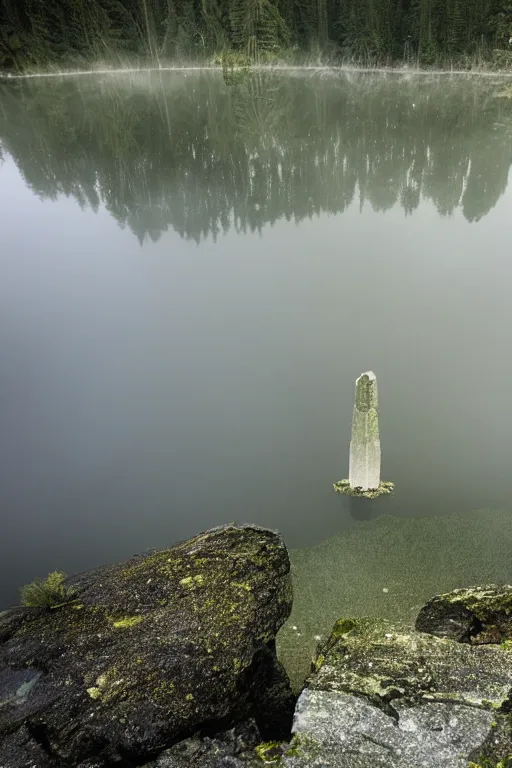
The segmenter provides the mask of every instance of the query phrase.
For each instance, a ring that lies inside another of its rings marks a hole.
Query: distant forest
[[[17,71],[52,66],[92,63],[215,61],[225,63],[321,62],[326,63],[392,64],[400,62],[421,66],[454,65],[461,67],[486,66],[497,69],[512,67],[512,0],[0,0],[0,68]]]

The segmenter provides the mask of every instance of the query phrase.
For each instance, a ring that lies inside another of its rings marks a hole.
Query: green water
[[[292,677],[294,685],[298,688],[307,674],[318,643],[327,638],[336,620],[343,617],[370,616],[413,624],[422,605],[433,596],[457,588],[496,583],[509,583],[512,576],[510,553],[512,549],[512,518],[509,511],[476,510],[450,516],[402,519],[384,516],[369,522],[361,522],[352,530],[332,536],[314,547],[291,551],[292,572],[295,588],[292,614],[279,636],[279,652]]]

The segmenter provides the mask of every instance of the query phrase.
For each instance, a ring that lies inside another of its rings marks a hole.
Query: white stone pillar
[[[376,375],[370,371],[364,373],[356,380],[352,427],[352,433],[350,445],[349,484],[351,489],[359,488],[363,491],[375,490],[380,487],[381,453],[378,420],[378,393]]]

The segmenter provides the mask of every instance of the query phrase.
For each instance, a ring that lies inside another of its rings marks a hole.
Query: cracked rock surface
[[[346,619],[337,622],[329,639],[317,658],[315,673],[302,693],[296,706],[292,743],[283,754],[283,765],[289,768],[369,768],[467,768],[470,761],[495,760],[494,765],[512,753],[510,718],[512,679],[512,652],[495,644],[472,646],[375,619]]]

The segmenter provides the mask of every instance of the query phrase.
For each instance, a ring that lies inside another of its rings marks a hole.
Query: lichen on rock
[[[0,617],[0,766],[22,768],[25,755],[43,745],[51,765],[76,765],[92,756],[100,766],[123,760],[137,764],[206,724],[235,722],[253,716],[264,738],[282,738],[290,729],[294,701],[286,675],[275,654],[275,635],[290,613],[292,597],[288,553],[279,534],[256,526],[227,525],[207,532],[179,544],[65,580],[77,600],[52,612],[41,608],[19,608]],[[2,673],[25,668],[29,674],[40,676],[26,696],[13,699],[11,688],[2,689]],[[31,735],[22,750],[16,733],[24,726]],[[20,759],[13,756],[14,743]]]
[[[421,609],[416,621],[416,628],[421,631],[428,632],[435,635],[473,644],[507,643],[512,640],[512,586],[506,585],[502,586],[490,585],[460,589],[456,589],[451,592],[435,596]]]
[[[492,741],[498,723],[507,723],[512,685],[512,668],[508,654],[496,646],[473,647],[415,631],[410,626],[395,624],[380,619],[340,619],[319,652],[315,671],[297,702],[291,746],[298,741],[310,745],[305,749],[283,753],[283,768],[301,768],[328,765],[332,768],[411,768],[463,768]]]

